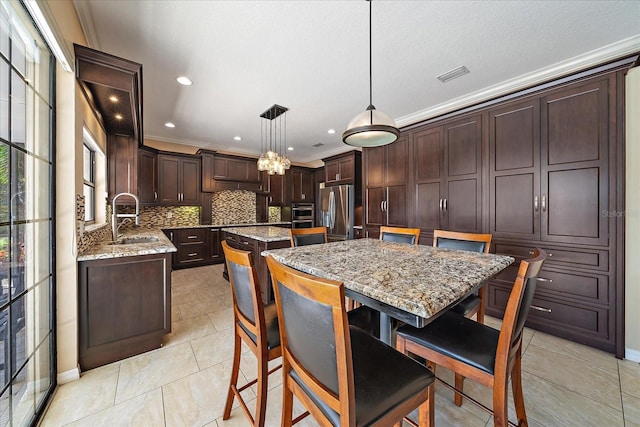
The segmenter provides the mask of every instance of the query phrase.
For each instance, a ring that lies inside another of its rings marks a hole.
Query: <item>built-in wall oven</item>
[[[292,228],[312,228],[314,225],[314,203],[292,203]]]

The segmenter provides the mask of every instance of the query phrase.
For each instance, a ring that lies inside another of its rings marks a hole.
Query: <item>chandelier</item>
[[[286,114],[288,108],[275,104],[259,116],[265,120],[261,120],[261,154],[257,162],[257,167],[259,171],[266,171],[270,175],[284,175],[286,170],[290,168],[291,164],[290,160],[284,155],[283,147],[286,147]],[[284,140],[283,137],[283,126],[284,128]],[[284,127],[282,123],[284,118]]]

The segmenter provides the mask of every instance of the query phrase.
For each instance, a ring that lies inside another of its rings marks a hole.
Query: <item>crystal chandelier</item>
[[[257,162],[257,167],[259,171],[266,171],[270,175],[284,175],[286,170],[290,168],[291,164],[290,160],[284,155],[283,146],[286,146],[286,112],[289,109],[275,104],[259,116],[265,120],[261,120],[261,154]],[[284,140],[283,137],[283,118],[284,120]]]

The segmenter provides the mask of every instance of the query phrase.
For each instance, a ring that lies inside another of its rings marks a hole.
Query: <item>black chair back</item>
[[[443,238],[439,237],[436,241],[436,247],[440,248],[460,250],[470,251],[477,252],[485,252],[486,242],[463,240],[453,239],[447,238]]]
[[[535,293],[538,273],[542,266],[543,261],[546,259],[546,252],[535,248],[534,253],[534,258],[529,263],[526,277],[524,283],[524,288],[522,292],[522,296],[516,317],[512,339],[512,345],[520,337]]]
[[[254,306],[250,279],[251,269],[248,267],[229,261],[228,264],[228,271],[235,296],[237,306],[241,313],[255,325],[256,321],[254,311]]]
[[[325,243],[325,234],[312,234],[292,235],[294,246],[301,246]]]
[[[415,235],[395,233],[389,232],[383,232],[381,235],[381,240],[386,241],[394,242],[403,243],[415,244],[416,239]]]

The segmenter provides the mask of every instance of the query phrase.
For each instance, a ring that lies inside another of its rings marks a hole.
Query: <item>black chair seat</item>
[[[477,295],[473,294],[474,295],[470,295],[450,309],[455,313],[457,313],[466,316],[470,313],[475,312],[482,302],[481,298]]]
[[[352,350],[356,408],[356,426],[367,426],[376,422],[386,413],[414,396],[434,381],[435,376],[423,366],[404,355],[358,328],[350,326],[350,334]],[[290,375],[309,396],[335,427],[339,425],[339,414],[332,410],[324,401],[320,400],[300,378],[293,369]]]
[[[459,314],[447,311],[424,328],[417,328],[405,325],[398,329],[397,334],[426,348],[435,350],[449,357],[466,363],[490,374],[494,373],[497,345],[500,332],[492,328],[469,319]]]
[[[270,350],[280,346],[280,338],[276,305],[273,303],[264,307],[264,311],[267,335],[267,349]],[[255,335],[245,328],[243,324],[239,321],[239,325],[249,336],[253,342],[257,344],[257,338]]]
[[[355,326],[363,330],[369,334],[378,338],[380,337],[380,312],[367,306],[361,305],[363,306],[358,307],[347,312],[348,320],[349,325]]]

